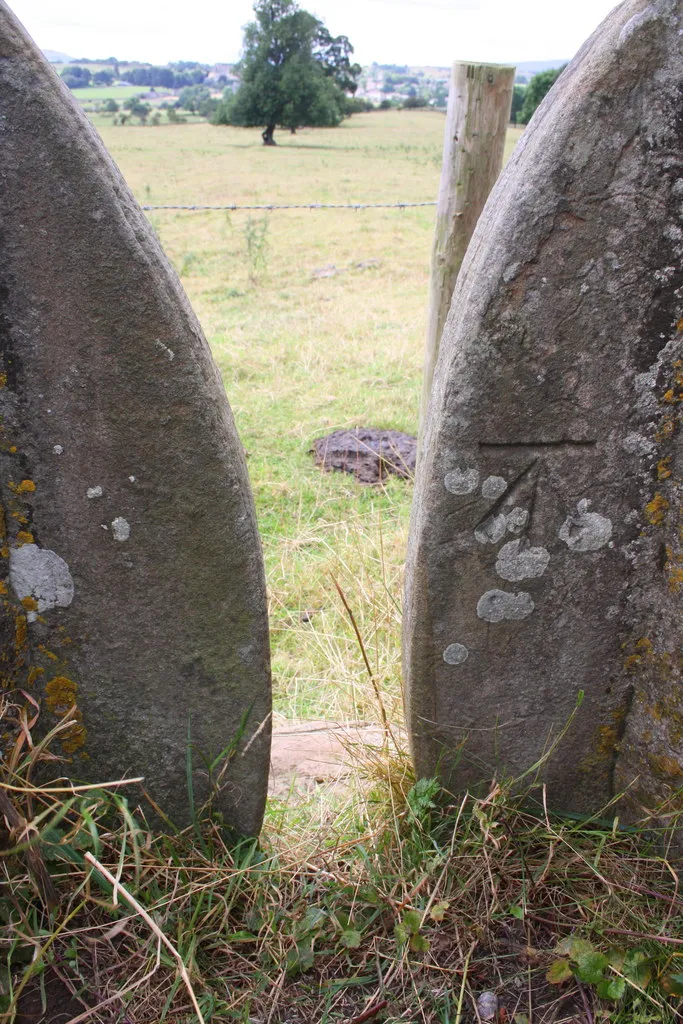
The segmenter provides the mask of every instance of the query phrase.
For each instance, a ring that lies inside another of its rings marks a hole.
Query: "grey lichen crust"
[[[440,772],[449,786],[462,789],[499,772],[518,774],[535,761],[567,722],[582,691],[583,704],[559,751],[542,769],[551,805],[593,813],[626,786],[634,808],[670,798],[683,778],[681,656],[683,575],[680,436],[683,393],[683,133],[681,122],[683,3],[679,0],[628,0],[615,9],[570,64],[533,119],[488,201],[461,270],[443,338],[418,467],[409,545],[404,613],[404,671],[406,711],[418,774]],[[469,655],[454,666],[453,638]]]
[[[508,581],[515,582],[530,578],[542,576],[547,568],[550,560],[550,554],[545,547],[533,547],[526,545],[520,540],[512,540],[499,549],[495,568],[498,575]]]
[[[67,564],[59,555],[48,549],[42,549],[32,543],[27,543],[9,550],[9,575],[11,587],[19,600],[32,599],[36,606],[35,611],[28,611],[29,621],[35,621],[38,612],[42,612],[58,607],[68,607],[74,599],[74,584]]]
[[[491,623],[498,623],[505,619],[514,621],[518,621],[527,618],[534,610],[534,603],[529,594],[525,592],[509,593],[496,588],[487,592],[477,601],[476,611],[479,618]]]
[[[265,802],[269,762],[270,682],[264,572],[245,460],[218,372],[194,314],[146,219],[84,114],[7,6],[0,0],[0,179],[0,421],[0,583],[1,684],[30,692],[41,704],[39,727],[53,728],[67,710],[76,709],[74,724],[55,741],[56,771],[101,782],[141,774],[153,799],[179,826],[190,820],[186,773],[188,750],[193,754],[195,806],[210,796],[205,762],[214,762],[219,785],[211,806],[238,833],[259,831]]]

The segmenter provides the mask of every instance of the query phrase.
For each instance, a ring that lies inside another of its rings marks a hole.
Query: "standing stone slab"
[[[683,4],[678,0],[628,0],[610,15],[572,62],[537,113],[484,210],[459,278],[444,335],[420,462],[409,546],[404,642],[406,705],[418,773],[440,772],[449,785],[461,788],[498,772],[517,773],[532,765],[568,720],[581,690],[586,694],[576,720],[543,772],[552,805],[592,812],[629,784],[634,813],[675,792],[683,782],[683,698],[681,664],[683,566],[681,502],[681,400],[683,396]]]
[[[152,797],[178,823],[188,819],[185,766],[190,718],[197,803],[208,794],[204,759],[230,752],[216,804],[229,824],[244,834],[259,831],[266,793],[269,753],[269,662],[263,565],[245,462],[221,382],[196,318],[148,223],[91,126],[5,4],[0,1],[0,488],[5,535],[0,554],[0,679],[15,703],[23,689],[41,704],[39,726],[52,728],[69,712],[73,722],[52,748],[67,759],[57,770],[99,781],[141,774]],[[11,715],[4,722],[3,744],[14,740]]]

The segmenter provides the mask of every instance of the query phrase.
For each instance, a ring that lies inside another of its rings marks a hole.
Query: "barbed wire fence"
[[[141,206],[144,211],[150,211],[169,210],[194,212],[199,211],[263,211],[286,210],[315,210],[344,209],[355,210],[378,209],[402,209],[422,207],[432,207],[437,205],[436,201],[419,202],[375,203],[360,203],[332,204],[324,203],[294,204],[277,204],[273,203],[256,205],[227,204],[221,205],[177,205],[169,204],[159,205],[145,204]]]

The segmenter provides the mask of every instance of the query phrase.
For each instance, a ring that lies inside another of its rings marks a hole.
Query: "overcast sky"
[[[333,34],[346,34],[354,46],[357,60],[364,64],[371,62],[447,66],[455,59],[502,62],[569,58],[616,4],[615,0],[572,0],[571,4],[548,0],[336,0],[301,0],[301,5],[322,19]],[[232,62],[239,57],[242,27],[251,17],[253,0],[112,0],[8,0],[40,47],[66,52],[70,57],[107,57],[163,63],[181,59],[205,62]]]

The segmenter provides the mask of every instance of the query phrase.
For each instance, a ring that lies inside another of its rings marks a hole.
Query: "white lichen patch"
[[[103,489],[99,484],[97,486],[87,489],[86,494],[88,499],[93,499],[98,498],[103,496]]]
[[[609,542],[612,536],[613,525],[610,519],[594,512],[589,511],[591,502],[583,498],[577,505],[577,512],[568,516],[559,531],[558,537],[573,551],[582,552],[599,550]]]
[[[628,454],[645,455],[651,455],[655,452],[656,446],[653,442],[642,436],[637,433],[630,433],[624,439],[622,443],[622,447]]]
[[[477,541],[483,544],[489,543],[494,544],[498,543],[504,536],[506,531],[506,517],[501,514],[488,517],[480,526],[475,529],[474,534]]]
[[[480,526],[475,529],[474,534],[477,541],[482,544],[490,543],[494,544],[501,540],[505,534],[506,530],[506,518],[503,514],[493,516],[489,516]]]
[[[444,481],[444,485],[449,492],[456,495],[464,495],[469,494],[476,490],[479,484],[480,476],[479,471],[475,468],[470,468],[462,469],[456,468],[445,475]]]
[[[479,600],[477,606],[477,615],[482,619],[488,622],[495,623],[505,620],[519,621],[527,617],[533,612],[535,605],[530,595],[525,592],[519,592],[515,594],[496,589],[485,592]]]
[[[654,392],[657,382],[657,373],[652,370],[636,375],[634,382],[636,397],[635,409],[642,416],[654,415],[658,409],[658,403],[656,395]]]
[[[173,361],[175,354],[168,346],[161,341],[162,340],[157,339],[155,343],[156,348],[160,351],[167,357],[169,361]]]
[[[496,499],[504,494],[507,489],[507,483],[505,479],[499,476],[488,476],[482,486],[482,496],[486,498]]]
[[[540,577],[545,572],[550,560],[550,553],[543,547],[528,547],[523,540],[517,539],[507,543],[499,550],[495,567],[498,575],[507,581],[516,582],[524,579]]]
[[[617,42],[617,49],[623,47],[630,39],[642,26],[659,17],[655,5],[652,4],[637,13],[625,23],[620,32]]]
[[[467,647],[459,643],[452,643],[447,647],[443,653],[443,660],[448,664],[454,666],[463,664],[469,656],[469,652]]]
[[[113,536],[116,541],[122,542],[127,540],[130,536],[131,529],[130,525],[126,519],[121,517],[116,517],[111,524]]]
[[[31,597],[36,601],[38,613],[58,607],[67,607],[72,603],[74,595],[74,584],[67,563],[52,550],[39,548],[36,544],[25,544],[19,548],[11,549],[9,555],[10,583],[19,600]],[[29,611],[27,617],[29,622],[36,621],[36,611]]]
[[[517,535],[523,532],[527,525],[529,520],[529,512],[521,507],[515,506],[506,516],[506,527],[508,532]]]
[[[62,455],[64,450],[62,445],[58,444],[53,447],[53,453],[56,455]]]

